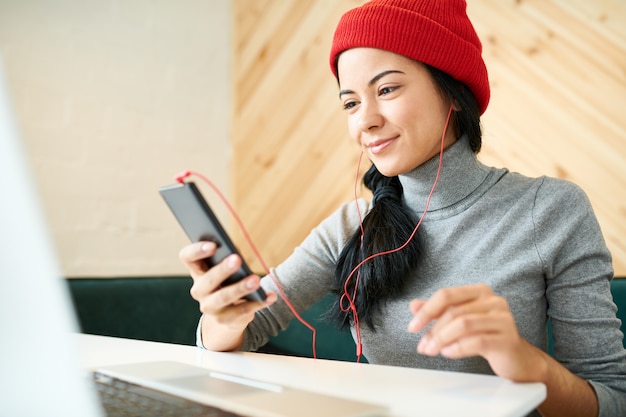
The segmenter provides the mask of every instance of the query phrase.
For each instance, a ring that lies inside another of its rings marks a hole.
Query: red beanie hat
[[[373,0],[345,13],[340,20],[335,32],[330,55],[331,70],[337,79],[337,59],[343,51],[358,47],[370,47],[390,51],[432,66],[448,74],[468,87],[475,97],[481,114],[486,110],[490,96],[490,91],[486,67],[481,56],[482,45],[466,13],[466,0]]]

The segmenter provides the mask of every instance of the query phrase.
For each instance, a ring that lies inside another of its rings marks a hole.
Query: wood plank
[[[483,118],[484,146],[479,158],[487,163],[507,167],[531,176],[548,175],[569,179],[580,185],[589,195],[614,258],[616,274],[626,276],[626,120],[621,115],[626,105],[626,3],[615,0],[586,1],[582,0],[472,0],[468,5],[468,12],[482,40],[492,88],[492,102]],[[275,265],[282,261],[318,223],[343,203],[353,200],[354,176],[359,151],[349,138],[337,96],[337,87],[328,67],[327,58],[335,25],[342,13],[363,1],[299,0],[234,0],[233,86],[234,104],[232,121],[233,159],[233,201],[268,264]],[[247,246],[235,230],[240,247]]]

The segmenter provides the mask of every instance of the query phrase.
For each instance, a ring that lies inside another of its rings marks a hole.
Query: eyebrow
[[[401,74],[405,74],[404,72],[397,70],[388,70],[380,73],[373,77],[368,83],[368,87],[370,87],[382,78],[390,74],[397,73]],[[340,90],[339,95],[340,99],[342,95],[355,93],[351,90]]]

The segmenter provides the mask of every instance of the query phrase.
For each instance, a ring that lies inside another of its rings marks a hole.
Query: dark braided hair
[[[344,286],[347,287],[348,295],[353,296],[357,273],[353,275],[346,286],[346,281],[356,266],[371,255],[395,249],[406,243],[416,225],[417,220],[411,209],[402,204],[403,189],[398,177],[385,177],[373,164],[363,177],[364,184],[373,194],[373,207],[363,220],[364,239],[361,243],[361,229],[357,229],[343,248],[338,261],[331,290],[337,297],[327,317],[341,328],[347,328],[352,323],[352,314],[349,308],[348,301],[344,296]],[[375,316],[381,313],[384,303],[402,294],[406,277],[417,267],[420,257],[419,231],[401,251],[375,257],[359,268],[359,283],[354,302],[359,319],[368,325],[370,329],[375,330]],[[467,135],[472,150],[477,154],[481,147],[480,112],[475,98],[470,89],[447,74],[433,67],[425,65],[444,96],[448,97],[458,105],[459,110],[454,112],[453,119],[456,137]]]

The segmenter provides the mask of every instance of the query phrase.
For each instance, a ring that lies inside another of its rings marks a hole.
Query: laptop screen
[[[0,415],[95,416],[101,414],[95,400],[95,394],[89,387],[78,363],[72,333],[77,327],[70,300],[60,274],[32,176],[12,114],[7,86],[0,59],[0,177],[1,181],[0,200],[0,280],[2,287],[0,294],[0,333],[2,337],[2,352],[0,359]]]

